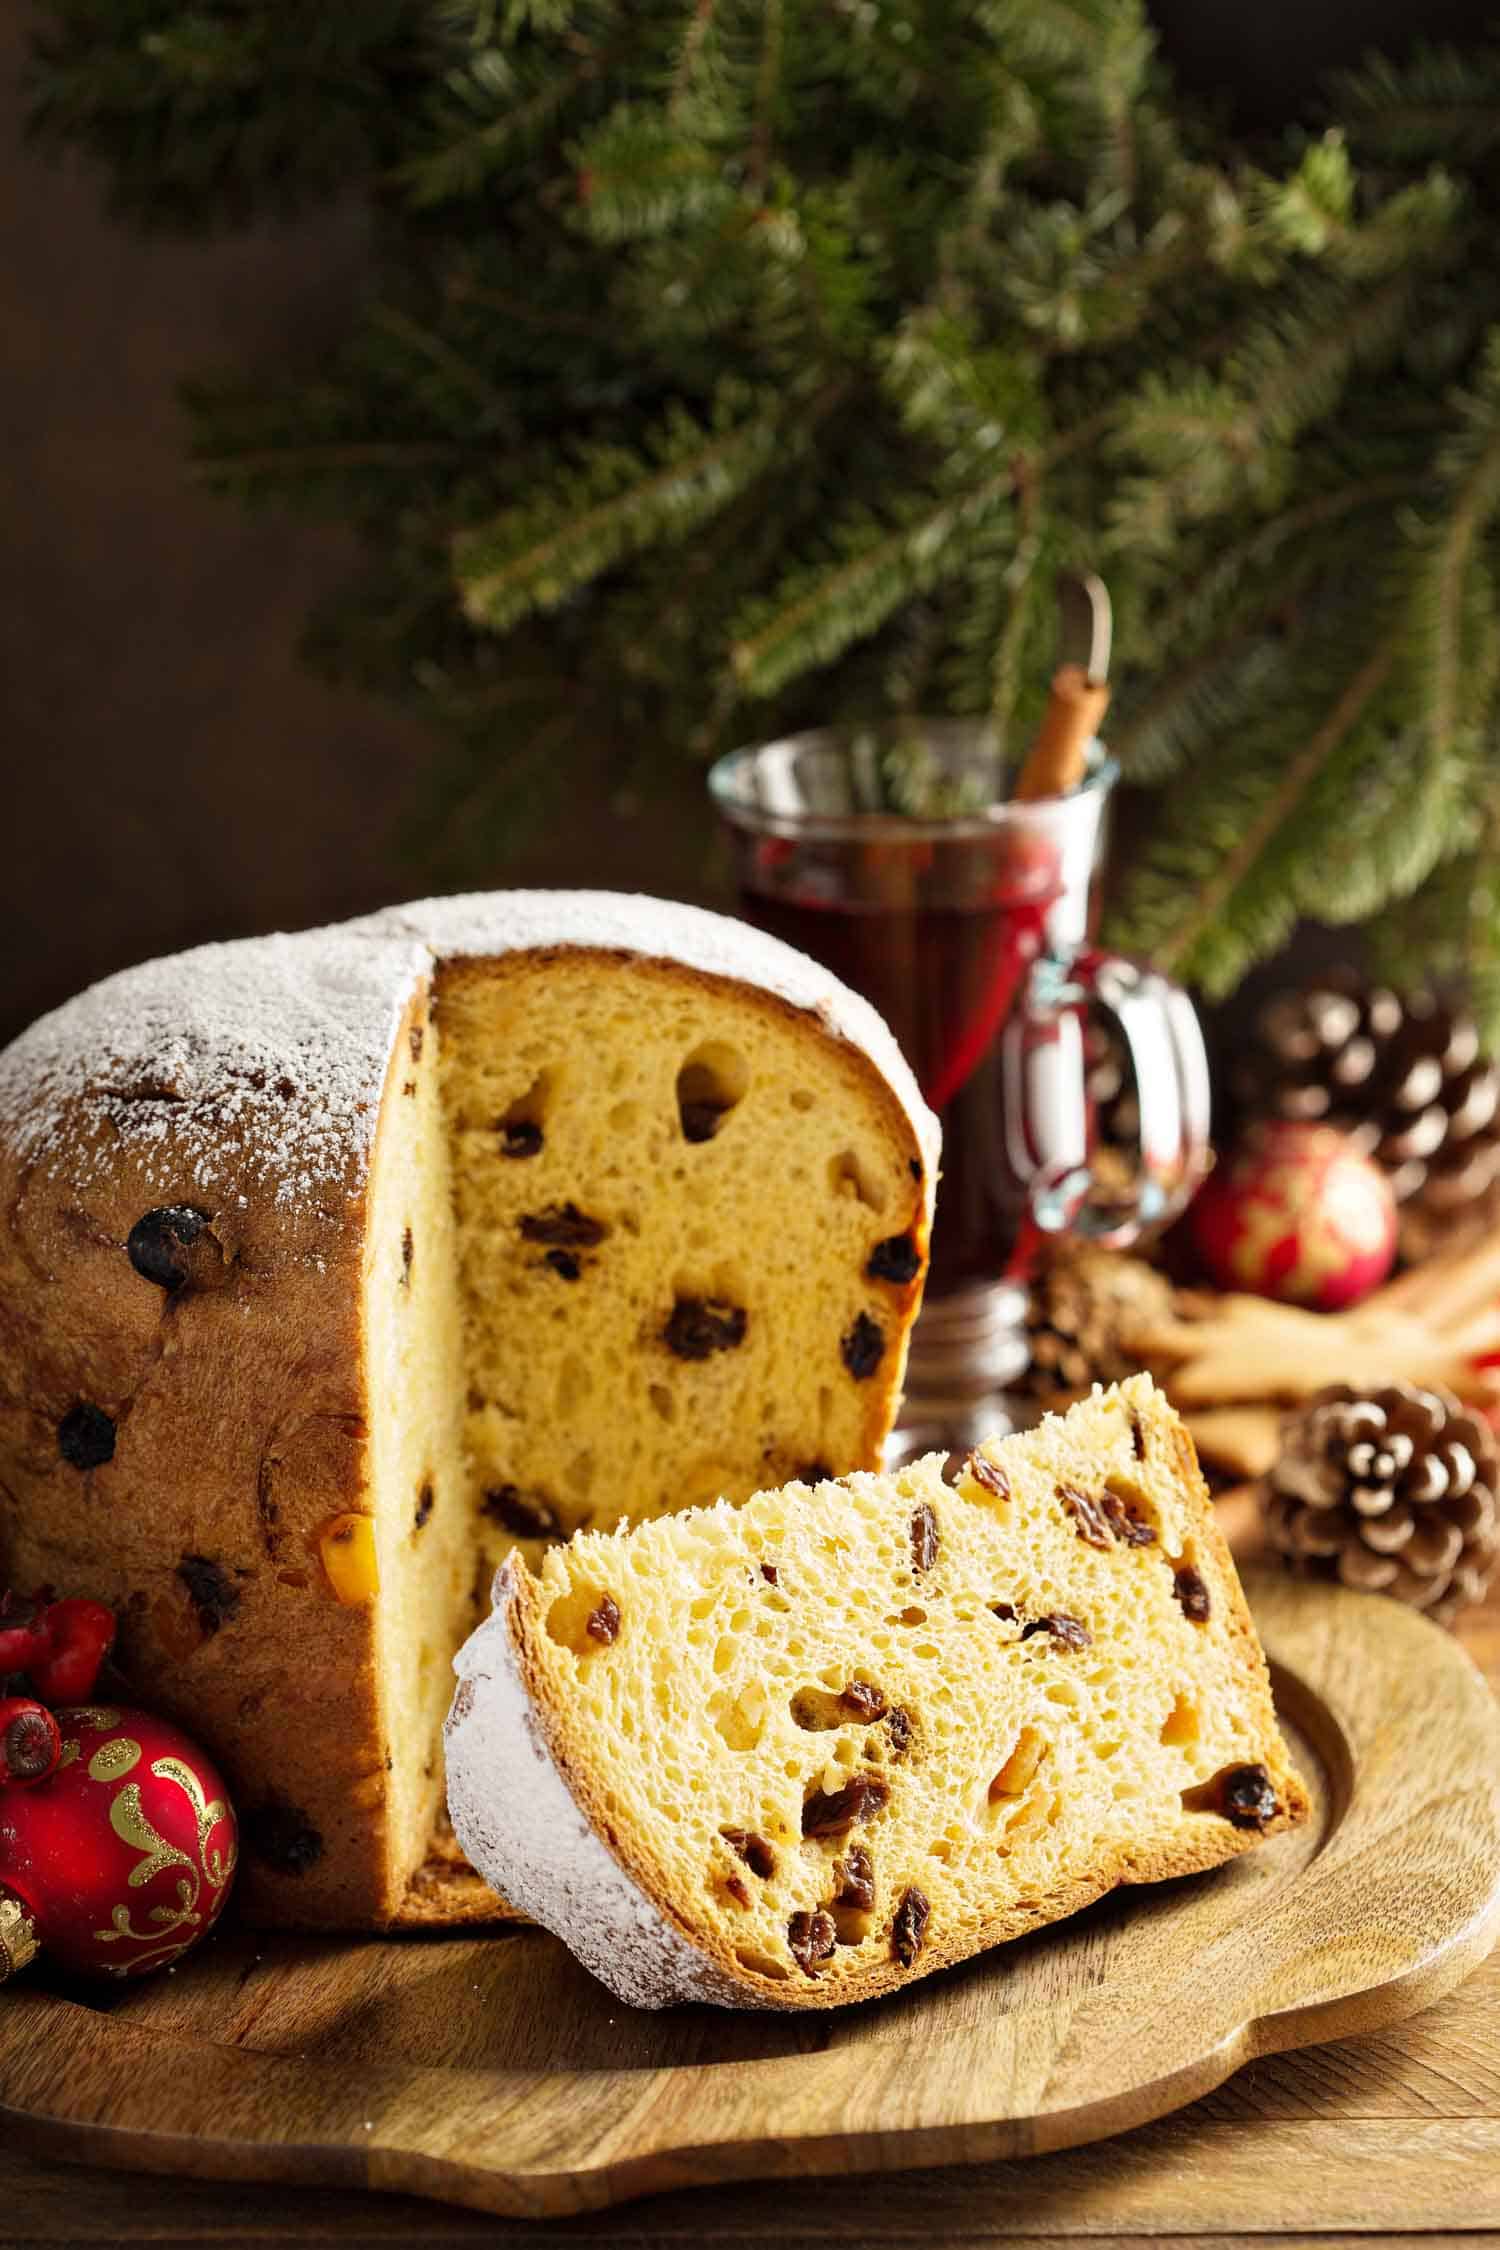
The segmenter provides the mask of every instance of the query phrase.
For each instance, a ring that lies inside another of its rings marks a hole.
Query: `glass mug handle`
[[[1068,956],[1045,955],[1036,962],[1001,1040],[1007,1155],[1013,1175],[1026,1184],[1032,1221],[1043,1234],[1072,1233],[1115,1248],[1129,1245],[1147,1228],[1173,1218],[1185,1205],[1209,1166],[1210,1078],[1201,1030],[1188,994],[1160,973],[1120,957],[1083,950]],[[1119,1030],[1133,1066],[1140,1120],[1137,1169],[1132,1183],[1099,1180],[1089,1150],[1085,1017],[1091,1006],[1110,1017]]]

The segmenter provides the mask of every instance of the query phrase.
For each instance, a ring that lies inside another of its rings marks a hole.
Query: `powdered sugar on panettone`
[[[582,1963],[628,2004],[655,2009],[690,2001],[743,2007],[756,2005],[754,1992],[733,1981],[677,1932],[609,1851],[575,1800],[549,1751],[517,1658],[509,1613],[525,1566],[512,1556],[496,1576],[494,1610],[453,1659],[460,1683],[444,1731],[449,1812],[456,1837],[470,1862],[510,1903],[563,1939]]]
[[[441,959],[547,947],[575,947],[637,954],[752,983],[817,1016],[829,1031],[866,1051],[907,1113],[922,1149],[929,1211],[937,1167],[939,1131],[891,1034],[874,1009],[811,960],[741,922],[685,905],[608,892],[512,891],[422,901],[333,927],[207,946],[133,967],[93,987],[32,1026],[0,1055],[0,1128],[23,1161],[67,1174],[81,1188],[113,1166],[122,1148],[144,1167],[173,1196],[258,1178],[283,1205],[358,1186],[365,1174],[392,1048],[413,988]]]
[[[109,978],[40,1020],[0,1055],[0,1125],[23,1160],[66,1173],[80,1188],[115,1166],[123,1151],[143,1165],[166,1193],[205,1192],[258,1178],[282,1204],[300,1201],[363,1175],[399,1017],[428,957],[410,938],[375,946],[335,928],[213,945],[140,965]]]

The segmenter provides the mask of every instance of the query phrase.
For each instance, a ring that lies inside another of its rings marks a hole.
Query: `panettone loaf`
[[[141,1698],[188,1723],[224,1762],[242,1812],[246,1903],[263,1919],[354,1926],[458,1913],[466,1894],[443,1873],[441,1736],[453,1655],[515,1541],[536,1561],[562,1533],[875,1462],[894,1411],[926,1260],[937,1131],[885,1029],[870,1009],[804,957],[737,924],[690,909],[608,894],[516,893],[427,903],[320,932],[208,948],[117,976],[32,1028],[0,1058],[0,1566],[13,1582],[104,1598],[122,1611],[119,1658]]]
[[[446,1753],[453,1826],[472,1860],[624,1999],[650,2007],[686,2000],[788,2009],[865,1999],[1071,1912],[1110,1888],[1208,1869],[1304,1817],[1308,1802],[1277,1728],[1263,1656],[1183,1426],[1148,1377],[1140,1375],[1028,1433],[982,1447],[950,1490],[936,1455],[892,1475],[860,1474],[574,1541],[547,1556],[538,1577],[512,1556],[497,1577],[494,1611],[461,1651]]]

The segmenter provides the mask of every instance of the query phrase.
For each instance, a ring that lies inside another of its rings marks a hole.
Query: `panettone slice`
[[[1074,1911],[1110,1888],[1208,1869],[1304,1818],[1308,1803],[1274,1718],[1265,1662],[1182,1424],[1142,1375],[1024,1434],[982,1447],[951,1489],[935,1456],[890,1475],[864,1473],[571,1542],[533,1574],[515,1557],[498,1574],[495,1611],[461,1651],[447,1741],[450,1810],[470,1860],[627,2001],[793,2008],[863,2000]]]

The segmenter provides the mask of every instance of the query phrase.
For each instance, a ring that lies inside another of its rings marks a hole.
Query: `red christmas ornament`
[[[213,1926],[227,1898],[237,1857],[237,1825],[224,1784],[210,1760],[180,1730],[142,1711],[84,1704],[55,1711],[62,1746],[57,1768],[34,1786],[0,1785],[0,1984],[40,1951],[72,1973],[128,1978],[176,1961]]]
[[[1355,1303],[1387,1277],[1394,1259],[1397,1240],[1396,1206],[1386,1175],[1343,1132],[1329,1125],[1272,1122],[1252,1126],[1242,1141],[1212,1173],[1192,1205],[1191,1226],[1196,1250],[1212,1280],[1223,1289],[1247,1291],[1326,1312]]]

